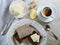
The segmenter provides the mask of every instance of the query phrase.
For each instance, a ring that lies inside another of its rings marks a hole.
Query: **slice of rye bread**
[[[34,32],[32,31],[36,30],[28,25],[30,24],[26,24],[22,26],[17,28],[16,31],[20,39],[22,39],[28,36]]]
[[[36,28],[31,25],[29,26],[32,27],[36,30],[27,38],[29,42],[33,45],[39,45],[41,41],[42,37],[40,34],[40,33]],[[40,42],[33,42],[33,41],[30,36],[36,33],[40,36],[39,41]]]
[[[33,42],[33,41],[30,36],[36,33],[37,32],[32,32],[34,33],[32,34],[28,37],[27,38],[29,42],[33,45],[39,45],[41,41],[42,37],[40,34],[39,37],[40,35],[39,42]],[[39,33],[37,33],[37,34],[38,34]]]
[[[16,31],[13,36],[13,39],[19,43],[22,43],[23,41],[23,39],[20,39]]]

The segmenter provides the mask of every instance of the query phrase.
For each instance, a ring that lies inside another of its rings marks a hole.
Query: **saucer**
[[[51,3],[44,3],[46,4],[42,4],[38,7],[37,12],[38,17],[41,21],[46,22],[50,22],[54,20],[56,16],[56,7]],[[45,8],[46,7],[47,7],[51,8],[52,12],[52,15],[48,18],[44,18],[40,12],[41,12],[41,10]]]

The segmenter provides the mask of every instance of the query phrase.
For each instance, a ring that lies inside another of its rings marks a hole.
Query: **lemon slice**
[[[35,9],[32,9],[30,12],[30,17],[31,19],[35,19],[37,17],[37,13]]]

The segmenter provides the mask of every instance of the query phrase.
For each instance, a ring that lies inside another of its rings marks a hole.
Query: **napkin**
[[[0,32],[1,32],[5,25],[5,24],[9,22],[13,16],[9,13],[9,7],[12,1],[15,1],[13,0],[0,0]]]

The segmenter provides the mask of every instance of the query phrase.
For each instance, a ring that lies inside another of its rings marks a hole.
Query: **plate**
[[[7,44],[10,45],[15,45],[12,39],[12,37],[14,33],[16,28],[21,26],[27,23],[33,26],[39,31],[43,38],[41,41],[40,45],[46,45],[47,39],[47,35],[44,29],[40,24],[33,20],[27,19],[22,19],[22,20],[14,22],[11,26],[9,30],[6,35],[7,39]],[[21,45],[30,45],[27,43],[21,43],[23,44],[18,44]]]
[[[41,21],[46,22],[50,22],[54,20],[56,16],[56,7],[51,3],[46,3],[42,4],[38,7],[37,12],[38,17]],[[47,18],[47,19],[42,16],[40,12],[42,12],[40,11],[46,7],[48,7],[52,9],[52,13],[51,17]]]

